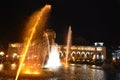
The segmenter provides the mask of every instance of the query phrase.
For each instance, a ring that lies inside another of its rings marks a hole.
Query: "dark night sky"
[[[120,44],[120,28],[119,30],[120,22],[120,1],[118,0],[2,0],[0,2],[0,44],[5,44],[10,42],[19,41],[22,35],[21,36],[22,31],[25,26],[24,25],[26,20],[33,12],[42,7],[47,3],[53,4],[52,5],[52,10],[50,18],[49,25],[56,32],[57,36],[56,42],[60,43],[65,42],[65,36],[66,36],[69,25],[71,25],[73,34],[73,38],[81,37],[85,39],[91,43],[95,41],[104,41],[105,43],[105,45],[113,45]]]

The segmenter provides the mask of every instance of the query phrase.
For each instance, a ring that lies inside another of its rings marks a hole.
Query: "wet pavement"
[[[36,76],[29,75],[19,76],[19,80],[120,80],[120,73],[118,72],[106,71],[102,70],[100,66],[90,65],[82,64],[84,65],[76,64],[70,64],[72,65],[68,65],[70,66],[66,68],[64,67],[62,67],[58,69],[43,69],[43,71],[40,75]],[[15,78],[15,76],[10,76],[12,75],[11,73],[13,72],[10,73],[6,71],[4,72],[0,72],[0,80],[14,80]],[[2,73],[6,73],[7,74],[2,74]]]

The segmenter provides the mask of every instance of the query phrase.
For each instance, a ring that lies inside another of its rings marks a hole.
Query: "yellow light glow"
[[[77,47],[76,46],[72,46],[71,49],[77,49]]]
[[[3,64],[0,64],[0,71],[2,71],[4,66]]]
[[[102,51],[102,47],[97,47],[96,51],[97,50],[98,51]]]
[[[41,73],[37,71],[33,71],[33,72],[29,70],[25,70],[27,71],[24,71],[24,74],[29,74],[36,75]]]
[[[92,59],[94,60],[96,58],[96,54],[95,56],[94,54]]]
[[[31,74],[32,73],[28,70],[27,70],[23,73],[27,74]]]
[[[11,65],[11,70],[15,70],[17,67],[18,66],[14,63],[12,64]]]
[[[34,72],[32,73],[34,74],[39,74],[41,73],[36,71]]]
[[[4,54],[3,50],[2,52],[1,50],[0,55],[3,56]]]

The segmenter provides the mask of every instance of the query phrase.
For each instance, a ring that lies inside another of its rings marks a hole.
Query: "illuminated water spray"
[[[68,58],[70,49],[71,43],[71,36],[72,34],[71,25],[68,30],[68,32],[67,43],[66,52],[66,56],[65,63],[65,67],[68,67]]]
[[[27,25],[29,26],[29,31],[26,36],[25,38],[24,47],[22,51],[22,58],[20,59],[20,63],[16,76],[15,80],[17,80],[22,68],[24,61],[26,57],[27,51],[28,53],[29,48],[32,43],[32,40],[35,35],[35,34],[37,27],[41,26],[40,27],[42,26],[39,25],[43,25],[42,21],[43,23],[44,19],[42,19],[43,15],[47,13],[46,12],[50,11],[51,6],[49,5],[44,5],[46,6],[42,8],[37,14],[37,16],[36,14],[34,18],[33,16],[33,21],[30,22],[31,25]],[[46,16],[45,15],[45,17],[46,17]]]
[[[51,40],[51,44],[50,44],[48,35],[47,34],[46,32],[47,43],[48,45],[48,59],[46,65],[43,67],[48,68],[50,68],[55,69],[60,67],[61,65],[59,54],[58,49],[58,45],[56,44],[55,43],[53,39]]]
[[[49,56],[47,62],[47,64],[43,67],[48,68],[56,69],[59,68],[61,65],[60,58],[59,58],[58,45],[54,43],[51,45],[50,53],[49,51]]]

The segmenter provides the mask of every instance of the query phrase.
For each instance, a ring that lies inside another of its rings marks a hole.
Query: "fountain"
[[[60,57],[59,59],[58,45],[55,43],[54,38],[56,37],[54,31],[52,31],[49,29],[48,28],[46,32],[45,30],[44,36],[46,37],[47,47],[47,54],[44,55],[46,55],[46,59],[44,60],[46,60],[45,65],[41,66],[44,68],[46,68],[49,69],[47,68],[51,69],[49,68],[53,69],[57,68],[61,66]],[[53,65],[53,63],[54,63],[54,64]]]
[[[27,29],[26,34],[24,38],[25,39],[23,44],[21,45],[23,46],[17,45],[17,47],[14,46],[16,45],[11,45],[15,47],[13,48],[18,48],[18,52],[14,53],[14,56],[12,56],[15,60],[18,55],[19,55],[20,63],[17,62],[17,64],[12,62],[12,64],[8,64],[10,63],[6,61],[3,65],[1,62],[0,67],[0,79],[3,80],[93,80],[100,79],[98,80],[107,79],[105,75],[104,77],[105,72],[101,70],[93,69],[91,70],[89,66],[86,65],[72,64],[68,67],[68,60],[70,51],[71,43],[71,39],[72,33],[71,26],[69,27],[68,32],[67,38],[66,53],[65,58],[62,59],[65,59],[65,67],[61,68],[58,68],[62,66],[59,58],[58,49],[58,45],[54,42],[54,38],[53,35],[48,34],[50,33],[45,32],[45,24],[48,17],[47,17],[50,10],[51,5],[47,5],[39,11],[32,15],[29,22],[27,26],[28,26]],[[108,77],[110,77],[111,76],[109,74]],[[7,66],[11,66],[11,68],[9,67]],[[19,54],[20,52],[22,54]],[[48,69],[43,69],[46,68]],[[52,35],[52,39],[51,37]],[[7,55],[6,57],[8,57]],[[18,66],[19,64],[19,68]],[[112,75],[114,75],[113,73]],[[112,78],[108,78],[110,79]]]
[[[56,69],[60,67],[61,65],[59,55],[58,49],[58,45],[54,43],[51,45],[51,49],[50,49],[47,63],[44,67],[47,68]]]
[[[70,49],[71,43],[71,34],[72,36],[71,25],[68,30],[68,32],[67,43],[66,52],[65,65],[65,67],[68,67],[68,58]]]
[[[61,63],[59,58],[58,45],[57,44],[55,44],[54,40],[52,41],[52,44],[50,46],[49,39],[48,39],[48,36],[46,32],[47,43],[48,43],[48,51],[49,51],[49,57],[48,58],[47,64],[44,66],[45,68],[54,68],[54,69],[59,68],[61,66]],[[65,67],[68,67],[68,57],[69,57],[70,47],[71,47],[71,36],[72,36],[72,30],[71,30],[71,26],[70,25],[68,30],[68,35],[67,35],[66,57],[65,57]],[[53,63],[55,63],[53,64]],[[56,64],[54,65],[54,64]]]
[[[19,66],[16,76],[15,80],[17,80],[19,75],[21,72],[21,71],[25,71],[25,73],[33,74],[36,73],[34,74],[39,74],[40,72],[39,68],[37,67],[39,66],[34,66],[33,68],[33,63],[35,62],[32,56],[31,59],[33,61],[29,61],[29,59],[27,64],[26,57],[28,52],[31,45],[35,45],[34,40],[35,42],[37,38],[38,40],[38,35],[42,35],[43,34],[44,26],[46,25],[44,25],[46,21],[48,13],[49,13],[50,9],[51,6],[49,5],[47,5],[39,11],[34,14],[31,18],[27,26],[29,27],[27,28],[28,30],[25,36],[24,47],[21,54],[22,54],[22,57],[21,57]],[[42,61],[41,66],[43,65],[44,61]],[[33,54],[30,54],[31,56],[36,53],[31,53]],[[25,66],[23,68],[23,65],[25,62]],[[34,68],[34,73],[33,71]],[[42,43],[41,41],[40,43]],[[38,33],[39,32],[41,33]]]
[[[48,74],[51,72],[46,72],[46,70],[52,70],[52,72],[53,72],[60,69],[57,68],[60,68],[61,70],[62,65],[60,59],[58,50],[58,46],[56,42],[55,44],[54,38],[55,39],[54,33],[48,32],[50,31],[45,31],[46,21],[47,23],[48,14],[50,11],[51,6],[49,5],[45,5],[41,10],[34,13],[30,18],[25,31],[26,33],[23,38],[24,38],[24,42],[23,42],[21,47],[18,47],[18,52],[17,52],[15,53],[16,55],[14,55],[15,57],[18,55],[16,53],[20,54],[19,55],[19,63],[14,63],[10,66],[12,66],[12,68],[9,74],[7,73],[5,73],[5,75],[10,76],[16,80],[24,78],[30,78],[31,80],[31,77],[37,76],[37,78],[42,77],[49,77],[52,75],[46,75],[46,73]],[[65,63],[65,67],[68,67],[68,59],[69,53],[71,42],[71,27],[69,27],[68,34],[66,50]],[[4,65],[0,65],[1,71]],[[54,74],[55,77],[58,74]]]

